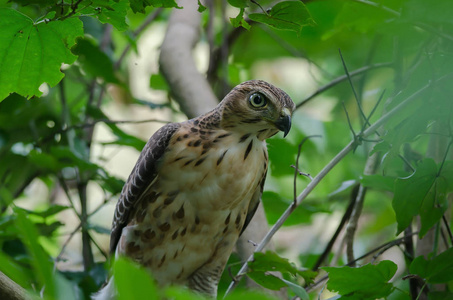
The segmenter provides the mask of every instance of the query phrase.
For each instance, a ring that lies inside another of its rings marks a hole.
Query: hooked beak
[[[280,130],[284,132],[284,137],[286,137],[289,132],[291,128],[291,115],[290,111],[286,108],[285,107],[282,111],[281,115],[275,123],[275,126]]]

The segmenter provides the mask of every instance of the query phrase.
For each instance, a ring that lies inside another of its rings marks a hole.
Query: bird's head
[[[238,85],[229,92],[218,106],[222,115],[221,127],[226,130],[256,134],[261,140],[275,135],[279,131],[283,131],[286,137],[291,127],[291,118],[295,105],[289,96],[282,90],[262,80],[250,80]]]

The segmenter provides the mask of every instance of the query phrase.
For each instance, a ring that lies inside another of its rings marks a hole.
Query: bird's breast
[[[243,227],[250,202],[255,192],[259,188],[267,167],[267,151],[264,143],[251,135],[236,135],[226,132],[217,132],[204,139],[197,135],[190,135],[184,132],[173,137],[157,171],[157,177],[142,196],[136,208],[133,220],[123,231],[119,246],[119,253],[124,253],[140,262],[151,270],[157,281],[162,284],[171,283],[183,283],[197,270],[209,261],[215,261],[217,270],[222,270]]]
[[[159,172],[159,180],[164,189],[171,189],[178,185],[179,193],[185,194],[189,199],[208,199],[203,201],[203,207],[220,210],[237,206],[244,201],[249,202],[255,190],[260,183],[267,168],[267,152],[265,143],[250,135],[245,134],[241,135],[222,131],[205,140],[198,137],[188,138],[170,146],[170,150],[165,155],[163,164],[167,167]]]

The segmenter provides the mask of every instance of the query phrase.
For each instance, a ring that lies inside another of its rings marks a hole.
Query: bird
[[[128,257],[148,270],[159,286],[181,285],[210,298],[216,298],[218,282],[236,242],[253,217],[261,198],[268,167],[268,154],[265,140],[282,131],[285,138],[291,127],[291,120],[295,105],[286,92],[263,80],[249,80],[234,87],[214,109],[198,117],[179,123],[168,123],[153,134],[143,149],[123,188],[116,206],[111,230],[110,255]],[[107,285],[96,294],[93,299],[115,299],[114,279],[110,278]]]

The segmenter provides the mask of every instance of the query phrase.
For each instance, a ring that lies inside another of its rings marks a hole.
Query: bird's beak
[[[284,132],[284,138],[289,133],[291,126],[291,113],[288,108],[284,108],[281,113],[280,117],[278,119],[275,123],[275,126],[280,130]]]

